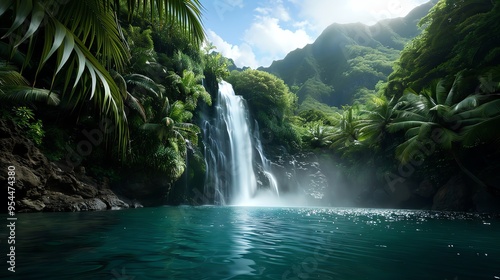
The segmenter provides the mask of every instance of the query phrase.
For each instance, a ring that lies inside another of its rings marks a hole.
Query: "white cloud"
[[[278,20],[286,22],[291,20],[291,17],[287,9],[284,5],[282,0],[270,0],[269,3],[268,2],[266,6],[260,6],[255,9],[256,12],[262,16],[266,16],[274,18],[277,18]]]
[[[250,26],[243,33],[242,43],[227,42],[210,29],[207,33],[208,39],[217,47],[217,51],[221,52],[225,56],[234,60],[237,67],[248,66],[255,69],[261,66],[269,66],[274,60],[283,59],[289,52],[313,42],[313,39],[306,33],[306,28],[309,24],[309,21],[294,22],[286,6],[284,5],[283,0],[269,0],[254,9],[254,19]],[[287,27],[283,27],[282,23],[288,23]]]
[[[416,6],[428,2],[428,0],[352,0],[346,1],[316,0],[288,0],[293,4],[297,5],[300,12],[299,16],[310,22],[314,26],[313,30],[317,32],[321,32],[328,26],[334,22],[339,23],[346,23],[361,22],[367,24],[373,24],[384,19],[404,16]]]
[[[311,27],[311,23],[309,21],[305,20],[303,21],[295,22],[293,23],[293,27],[301,29],[309,28]]]
[[[213,43],[217,47],[216,51],[222,53],[223,56],[233,59],[237,67],[250,66],[248,67],[256,68],[260,66],[256,59],[255,55],[252,49],[248,44],[244,43],[240,45],[233,45],[225,41],[218,35],[212,30],[208,30],[207,33],[208,40]]]
[[[253,21],[246,27],[241,27],[240,38],[232,38],[228,43],[212,30],[207,31],[207,37],[223,55],[234,60],[237,67],[248,66],[254,68],[261,66],[269,66],[274,60],[283,59],[289,52],[313,42],[315,37],[321,33],[325,28],[334,22],[343,23],[362,22],[366,24],[373,24],[383,19],[404,16],[413,8],[429,0],[347,0],[343,1],[321,0],[263,0],[253,7]],[[243,0],[220,0],[226,5],[223,7],[238,8],[243,7]]]
[[[313,40],[304,29],[298,29],[294,31],[282,28],[279,23],[279,19],[266,16],[257,16],[256,19],[249,29],[246,30],[244,34],[244,40],[251,46],[260,52],[266,55],[259,60],[260,65],[266,66],[270,65],[273,60],[284,58],[285,55],[296,48],[302,48],[307,44],[312,42]]]

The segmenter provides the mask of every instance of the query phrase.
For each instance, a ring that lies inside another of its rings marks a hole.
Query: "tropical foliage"
[[[257,70],[248,69],[241,72],[233,71],[228,78],[228,82],[232,83],[235,92],[244,97],[248,104],[252,116],[258,121],[261,130],[268,130],[267,133],[271,134],[273,144],[282,144],[288,147],[298,147],[301,141],[300,137],[291,125],[292,117],[296,105],[297,99],[296,95],[290,92],[289,89],[282,80],[269,73]]]
[[[493,66],[497,66],[500,62],[500,51],[497,34],[500,30],[500,3],[496,1],[483,1],[479,0],[455,1],[440,1],[431,9],[430,13],[421,20],[419,24],[424,30],[422,34],[405,47],[395,67],[395,71],[391,74],[388,80],[389,84],[387,89],[389,95],[395,95],[410,87],[415,90],[420,91],[436,79],[445,79],[451,82],[455,74],[465,69],[486,69]]]
[[[197,0],[187,1],[105,1],[86,0],[82,1],[54,1],[34,0],[22,1],[6,0],[0,6],[0,20],[6,28],[0,43],[0,55],[5,59],[12,59],[33,81],[31,85],[41,85],[52,91],[59,90],[64,93],[61,97],[72,102],[73,108],[89,99],[93,100],[96,110],[111,117],[115,125],[118,147],[125,148],[128,144],[128,130],[123,99],[120,90],[109,72],[112,68],[119,72],[124,71],[131,55],[124,40],[117,16],[122,4],[126,7],[126,14],[130,20],[137,12],[145,15],[148,11],[152,20],[156,19],[164,23],[175,22],[196,44],[205,39],[200,19],[201,5]],[[53,73],[48,78],[41,73]]]
[[[200,0],[132,0],[98,1],[7,0],[0,2],[0,112],[3,118],[9,118],[54,160],[62,160],[67,146],[74,146],[103,120],[111,120],[112,125],[101,132],[107,145],[96,143],[96,152],[83,159],[83,163],[110,165],[113,172],[94,168],[100,175],[136,169],[145,173],[159,172],[170,182],[176,181],[187,169],[187,159],[190,155],[202,165],[199,138],[200,128],[196,125],[200,111],[211,104],[219,82],[225,78],[248,103],[251,115],[257,122],[268,148],[283,146],[290,150],[315,150],[333,160],[347,182],[360,183],[360,175],[365,169],[374,170],[363,184],[386,191],[395,186],[387,181],[388,176],[401,176],[401,167],[418,167],[403,176],[410,181],[427,181],[439,187],[455,174],[462,174],[469,186],[492,193],[497,192],[491,170],[500,167],[500,135],[497,129],[500,125],[500,2],[483,0],[441,0],[429,11],[432,4],[426,4],[405,18],[391,20],[369,27],[359,24],[330,26],[314,43],[294,52],[263,70],[228,71],[232,64],[205,41],[201,17],[203,8]],[[419,28],[413,23],[425,14]],[[190,170],[205,170],[201,165]]]
[[[7,112],[40,145],[44,137],[41,121],[34,119],[35,114],[48,124],[52,139],[42,145],[53,160],[64,160],[65,146],[70,147],[100,126],[99,118],[115,127],[104,127],[114,133],[115,137],[108,137],[108,131],[100,131],[108,141],[108,145],[100,145],[101,136],[97,137],[95,152],[82,160],[99,164],[129,166],[139,162],[153,171],[162,171],[174,180],[182,174],[185,164],[186,142],[191,141],[196,148],[198,128],[190,122],[199,98],[210,104],[210,97],[200,84],[202,68],[200,47],[205,38],[201,20],[202,4],[197,0],[147,1],[50,1],[40,0],[18,1],[10,0],[0,3],[0,20],[2,24],[0,46],[0,96],[3,111]],[[8,107],[24,105],[32,108],[20,107],[14,112],[8,112]],[[169,30],[169,36],[157,36],[158,30]],[[179,57],[188,62],[178,69]],[[168,47],[171,55],[157,51]],[[193,60],[182,51],[193,53]],[[173,47],[168,40],[178,42]]]

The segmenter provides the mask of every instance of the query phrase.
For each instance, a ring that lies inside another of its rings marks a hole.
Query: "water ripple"
[[[19,215],[18,242],[18,255],[19,279],[286,279],[494,279],[500,275],[500,246],[497,240],[500,225],[498,217],[489,215],[424,211],[335,208],[270,208],[248,207],[163,207],[109,212],[43,214]]]

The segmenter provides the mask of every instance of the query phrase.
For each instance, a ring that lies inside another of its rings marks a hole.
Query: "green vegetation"
[[[11,119],[21,130],[25,131],[28,139],[32,140],[35,144],[40,145],[42,144],[42,141],[45,135],[45,131],[43,128],[42,120],[38,119],[37,121],[32,109],[22,106],[20,107],[16,107],[12,109],[12,112],[3,112],[2,117],[7,119]]]
[[[91,174],[119,179],[131,171],[165,176],[170,184],[178,180],[187,169],[189,178],[205,170],[198,140],[201,129],[196,125],[201,107],[210,106],[219,81],[226,79],[247,102],[252,116],[258,123],[261,134],[266,132],[266,148],[285,147],[290,151],[307,150],[319,151],[334,161],[347,183],[368,185],[374,190],[392,191],[403,182],[427,182],[439,188],[456,174],[463,174],[471,189],[498,192],[494,170],[500,168],[499,132],[500,118],[500,7],[499,1],[471,0],[458,1],[441,0],[431,9],[432,4],[426,4],[402,19],[387,20],[370,27],[359,24],[332,25],[312,44],[290,53],[284,60],[275,62],[267,69],[228,72],[232,64],[209,44],[202,49],[204,34],[200,19],[202,6],[199,0],[145,1],[81,1],[7,0],[0,5],[0,110],[2,117],[11,119],[51,160],[68,162],[68,151],[77,151],[73,156],[76,164],[92,165]],[[78,151],[82,140],[91,145],[92,153]],[[358,175],[369,169],[374,171],[364,179]],[[186,168],[191,158],[196,166]],[[414,23],[420,19],[420,30]]]
[[[271,144],[284,145],[289,148],[299,148],[301,141],[300,137],[290,123],[292,114],[296,105],[297,98],[295,94],[291,93],[282,80],[271,74],[262,71],[249,69],[241,72],[233,71],[227,80],[233,85],[235,92],[244,97],[248,104],[252,116],[258,121],[261,130],[265,130],[272,135]]]
[[[390,193],[396,191],[397,186],[414,182],[425,182],[437,189],[457,174],[462,174],[473,191],[484,190],[495,196],[499,190],[495,186],[496,175],[488,172],[500,167],[498,143],[500,136],[496,128],[500,125],[500,55],[498,51],[499,3],[490,1],[453,1],[441,0],[419,24],[424,28],[422,34],[406,45],[386,82],[379,82],[375,88],[358,95],[353,105],[343,106],[340,112],[332,114],[332,109],[327,107],[315,107],[308,98],[302,103],[308,107],[299,113],[309,130],[303,135],[304,145],[314,149],[330,150],[337,163],[337,167],[345,172],[348,182],[359,184],[359,175],[365,170],[376,170],[361,184],[370,185],[373,190],[380,189]],[[352,50],[365,54],[349,60],[352,66],[347,74],[376,75],[375,69],[386,70],[387,65],[375,62],[376,52],[365,53],[365,47],[356,47]],[[318,87],[317,95],[324,92]],[[385,80],[382,74],[378,78]],[[365,62],[362,57],[369,58]]]
[[[197,0],[155,1],[55,1],[31,0],[27,1],[3,1],[0,7],[0,21],[4,27],[0,44],[0,106],[31,139],[40,146],[49,158],[74,167],[78,164],[93,166],[90,170],[104,170],[98,166],[114,166],[113,178],[118,178],[117,171],[131,168],[149,172],[161,172],[173,182],[184,172],[188,140],[197,148],[199,130],[191,121],[199,100],[211,104],[211,98],[200,83],[203,76],[205,54],[199,49],[205,37],[201,21],[202,4]],[[78,148],[81,143],[87,143],[92,152]],[[50,134],[50,139],[44,134],[44,127]],[[95,175],[112,173],[96,171]]]
[[[0,45],[0,54],[3,59],[11,59],[21,71],[26,79],[32,81],[31,87],[48,88],[51,92],[60,93],[66,104],[74,109],[91,99],[94,103],[95,111],[109,117],[113,120],[118,148],[125,152],[129,135],[126,117],[124,113],[124,101],[120,91],[109,72],[112,68],[119,72],[125,72],[130,54],[124,42],[116,13],[121,11],[120,4],[126,7],[126,15],[130,21],[137,12],[143,15],[150,10],[152,20],[164,23],[177,24],[194,43],[204,40],[204,34],[199,18],[202,5],[197,1],[97,1],[93,0],[60,2],[39,0],[19,1],[8,0],[1,3],[0,14],[2,25],[8,28],[3,35],[4,40]]]
[[[374,92],[376,84],[381,80],[385,81],[392,71],[392,66],[399,56],[400,52],[408,42],[421,32],[414,22],[419,20],[427,14],[432,6],[432,2],[417,8],[405,18],[386,20],[369,27],[362,24],[332,24],[318,37],[314,43],[291,52],[282,60],[273,62],[270,67],[259,69],[271,73],[284,80],[290,88],[299,87],[297,93],[300,105],[309,97],[331,106],[341,107],[345,105],[353,104],[356,98]]]
[[[395,67],[395,71],[389,76],[388,95],[399,95],[403,90],[410,87],[417,91],[421,90],[437,79],[453,80],[456,73],[466,69],[477,70],[479,75],[486,70],[499,64],[500,50],[497,35],[500,31],[500,7],[496,1],[462,1],[455,3],[448,1],[439,1],[437,5],[433,7],[429,14],[420,21],[419,25],[425,28],[422,34],[405,47]]]

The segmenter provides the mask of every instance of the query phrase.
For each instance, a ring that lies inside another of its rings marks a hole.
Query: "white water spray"
[[[236,95],[231,85],[224,81],[219,84],[219,90],[215,110],[215,115],[203,125],[205,152],[205,160],[207,168],[204,191],[204,195],[216,204],[221,205],[254,205],[257,192],[257,178],[254,168],[255,163],[261,163],[263,175],[267,177],[270,189],[275,197],[280,196],[277,181],[269,169],[269,161],[265,158],[258,133],[252,137],[246,101],[240,96]]]

